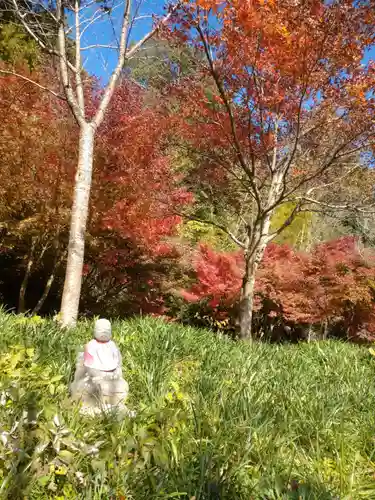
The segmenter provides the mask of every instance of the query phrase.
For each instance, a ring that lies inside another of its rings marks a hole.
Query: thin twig
[[[32,84],[37,87],[52,94],[54,96],[62,100],[66,101],[66,97],[60,94],[59,94],[52,90],[24,76],[13,71],[5,70],[0,69],[0,73],[5,75],[14,76]]]

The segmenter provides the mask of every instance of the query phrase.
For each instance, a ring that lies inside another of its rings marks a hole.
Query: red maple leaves
[[[161,290],[161,283],[167,273],[167,264],[176,260],[177,253],[169,239],[182,219],[176,212],[180,206],[190,203],[191,196],[181,183],[181,177],[174,172],[165,137],[169,127],[165,117],[152,110],[144,101],[145,93],[140,87],[125,80],[116,92],[106,120],[101,128],[96,147],[91,205],[87,237],[82,304],[85,310],[107,307],[110,314],[134,312],[164,312],[164,302]],[[64,251],[66,247],[77,154],[75,142],[78,129],[69,116],[67,105],[37,87],[13,77],[2,77],[0,81],[0,108],[2,119],[0,126],[0,223],[3,252],[23,257],[33,239],[38,239],[39,268],[35,264],[32,271],[48,274],[56,252],[54,241],[58,239],[59,250]],[[55,73],[42,68],[32,76],[42,85],[59,86]],[[55,279],[56,287],[50,294],[58,294],[62,284],[60,275]],[[93,87],[87,97],[87,101],[95,97]]]
[[[57,232],[57,226],[66,225],[66,210],[70,207],[74,177],[76,154],[74,143],[75,125],[69,117],[66,105],[46,92],[11,75],[0,79],[0,114],[2,118],[0,125],[0,206],[0,219],[12,221],[33,220],[29,227],[30,234],[49,232]],[[42,69],[33,75],[34,80],[43,85],[49,84],[58,88],[58,83],[50,69]],[[22,228],[19,223],[21,233]]]
[[[200,245],[198,253],[195,262],[195,269],[198,279],[198,283],[194,285],[189,289],[181,292],[183,297],[187,300],[193,302],[198,302],[203,299],[209,299],[209,305],[214,308],[221,304],[228,306],[232,306],[238,297],[241,285],[243,257],[242,252],[224,253],[216,252],[205,245]]]
[[[119,237],[129,239],[137,246],[154,255],[165,255],[173,250],[164,240],[173,234],[177,226],[181,221],[178,210],[181,206],[191,202],[192,196],[181,184],[179,178],[173,171],[173,166],[167,152],[166,134],[169,128],[164,116],[146,107],[143,102],[144,92],[137,86],[125,82],[117,90],[106,122],[101,132],[99,148],[101,152],[96,168],[100,180],[97,185],[100,195],[97,200],[103,207],[101,223],[103,229],[116,232]]]
[[[368,339],[375,338],[375,312],[374,299],[375,277],[375,256],[369,251],[361,247],[354,237],[346,237],[332,242],[320,244],[309,253],[298,252],[286,245],[270,244],[267,248],[257,276],[256,289],[256,310],[261,311],[267,301],[267,316],[278,316],[286,323],[294,325],[321,325],[326,324],[333,328],[337,326],[350,337],[364,336]],[[239,252],[226,254],[219,253],[202,246],[195,263],[195,269],[198,282],[182,294],[187,301],[208,300],[213,311],[219,307],[229,309],[235,305],[239,298],[243,263],[243,255]]]

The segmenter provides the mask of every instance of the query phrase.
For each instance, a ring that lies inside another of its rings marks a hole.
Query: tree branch
[[[92,49],[96,49],[101,48],[118,50],[118,46],[113,45],[95,44],[93,45],[91,45],[83,47],[79,50],[83,51]]]
[[[340,177],[336,178],[334,181],[317,186],[314,186],[307,191],[307,195],[309,196],[313,191],[324,189],[328,187],[332,186],[338,183],[338,184],[346,178],[346,177],[354,172],[360,168],[357,164],[355,166],[348,170],[345,174]]]
[[[282,232],[287,227],[291,225],[295,218],[299,213],[308,212],[310,211],[308,210],[302,210],[301,208],[302,204],[297,204],[294,208],[292,212],[287,218],[281,226],[275,231],[267,235],[263,235],[268,237],[270,241]]]
[[[180,4],[179,2],[175,5],[159,24],[137,43],[133,46],[131,50],[127,51],[127,45],[130,22],[131,6],[131,0],[126,0],[126,2],[121,31],[119,47],[119,53],[117,65],[104,92],[104,94],[96,114],[92,122],[95,127],[99,126],[103,120],[105,112],[108,106],[123,68],[126,60],[131,58],[144,43],[157,33],[163,25],[167,23]]]
[[[234,116],[231,106],[225,92],[223,85],[215,69],[213,61],[206,38],[199,23],[198,22],[197,29],[204,47],[205,54],[209,65],[211,74],[225,106],[229,117],[236,153],[240,165],[247,175],[251,184],[258,207],[259,211],[261,206],[260,194],[255,183],[253,174],[249,168],[244,158],[237,134]]]
[[[115,89],[115,87],[119,78],[125,62],[126,46],[130,19],[131,5],[131,0],[126,0],[121,31],[119,47],[119,53],[117,65],[111,76],[96,114],[92,122],[95,127],[99,126],[103,120],[105,112],[108,106]]]
[[[83,118],[85,117],[85,112],[84,95],[82,81],[81,73],[82,69],[81,60],[81,45],[80,28],[79,5],[79,0],[75,0],[75,6],[74,10],[75,18],[75,65],[76,72],[75,73],[76,85],[76,89],[78,104],[81,110]]]
[[[163,18],[161,22],[144,37],[131,48],[126,54],[126,59],[131,59],[138,50],[164,26],[165,26],[176,11],[180,5],[179,0],[170,10],[170,12]]]
[[[235,244],[236,244],[242,248],[245,249],[245,243],[244,243],[240,240],[230,231],[224,226],[216,222],[192,216],[188,216],[184,214],[176,214],[178,215],[189,220],[213,226],[219,229],[229,236]]]
[[[46,45],[39,37],[31,28],[25,20],[26,13],[22,14],[16,0],[12,0],[17,17],[19,18],[24,28],[27,32],[37,43],[46,53],[60,57],[62,57],[58,51],[48,48]],[[75,72],[75,68],[68,60],[64,60],[66,64],[71,71]],[[58,14],[56,20],[58,23]],[[61,2],[56,2],[60,3],[61,6]]]
[[[37,87],[43,90],[48,92],[59,99],[62,100],[66,101],[66,97],[61,95],[50,89],[24,76],[13,71],[4,70],[0,69],[0,73],[5,75],[14,76],[32,84]]]
[[[60,71],[66,97],[67,97],[67,101],[78,124],[81,125],[84,123],[84,111],[79,104],[72,88],[68,71],[66,44],[64,25],[64,8],[62,4],[62,0],[57,0],[56,4],[57,10],[57,18],[59,23],[58,32],[58,47],[60,67]],[[76,72],[76,68],[74,66],[74,72]]]
[[[360,131],[352,137],[350,137],[343,143],[336,148],[334,152],[327,161],[323,163],[323,165],[310,175],[308,175],[299,181],[296,186],[290,189],[288,193],[284,193],[284,198],[287,198],[309,182],[315,179],[321,175],[339,158],[338,156],[340,152],[341,152],[359,136],[361,135],[362,131]],[[340,158],[347,156],[348,153],[344,153],[340,155]],[[354,153],[349,152],[350,155]]]
[[[355,206],[348,204],[339,205],[335,205],[328,203],[312,198],[304,196],[296,198],[302,202],[314,204],[330,209],[341,211],[346,211],[359,212],[365,214],[375,213],[375,210],[371,210],[369,209],[375,207],[375,202],[369,205],[360,207],[361,206]]]

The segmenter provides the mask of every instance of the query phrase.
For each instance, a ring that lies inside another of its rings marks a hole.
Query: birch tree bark
[[[259,266],[263,258],[267,245],[274,237],[271,231],[271,219],[276,205],[277,200],[281,194],[283,183],[282,181],[283,177],[279,171],[272,178],[267,205],[253,225],[247,226],[247,233],[252,236],[247,239],[247,243],[245,246],[245,267],[240,300],[240,315],[239,319],[240,325],[240,337],[249,341],[252,337],[252,326],[254,302],[256,274]]]
[[[85,240],[85,234],[89,209],[94,149],[94,142],[95,130],[93,126],[85,123],[80,127],[79,157],[75,184],[74,199],[72,209],[69,239],[67,263],[61,307],[61,317],[63,325],[68,325],[76,319],[78,315],[80,294],[82,281],[82,271],[84,262]]]
[[[137,21],[147,16],[138,15],[142,1],[134,5],[132,0],[114,1],[110,9],[106,3],[76,0],[72,3],[60,0],[56,0],[55,8],[47,6],[43,3],[34,2],[26,4],[20,0],[11,0],[14,12],[28,35],[32,37],[45,52],[59,60],[59,70],[64,96],[79,127],[78,161],[71,216],[67,263],[60,313],[62,326],[67,327],[74,326],[78,316],[85,248],[85,236],[88,217],[93,167],[95,138],[98,128],[103,120],[127,60],[131,59],[143,45],[147,41],[152,37],[168,22],[180,5],[178,1],[168,8],[168,13],[140,40],[129,48],[129,42],[132,28]],[[117,61],[108,81],[97,109],[92,119],[88,119],[85,104],[82,55],[86,50],[99,51],[103,49],[117,50]],[[99,44],[82,47],[83,35],[97,26],[96,39],[100,37],[103,29],[100,23],[107,19],[113,25],[113,21],[110,17],[114,11],[123,11],[119,38],[115,32],[113,45]],[[48,12],[56,27],[56,38],[49,44],[37,34],[41,31],[35,11],[36,5]],[[74,57],[70,61],[70,52],[67,47],[73,38],[75,46]],[[35,83],[27,77],[7,70],[0,70],[0,72],[7,74],[11,73],[31,83]],[[52,89],[42,88],[56,97],[62,97]],[[22,307],[22,296],[20,300]]]

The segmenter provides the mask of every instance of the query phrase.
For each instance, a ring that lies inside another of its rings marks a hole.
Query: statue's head
[[[94,329],[94,338],[100,342],[107,342],[111,340],[112,336],[111,328],[111,324],[109,320],[105,319],[100,319],[95,322]]]

